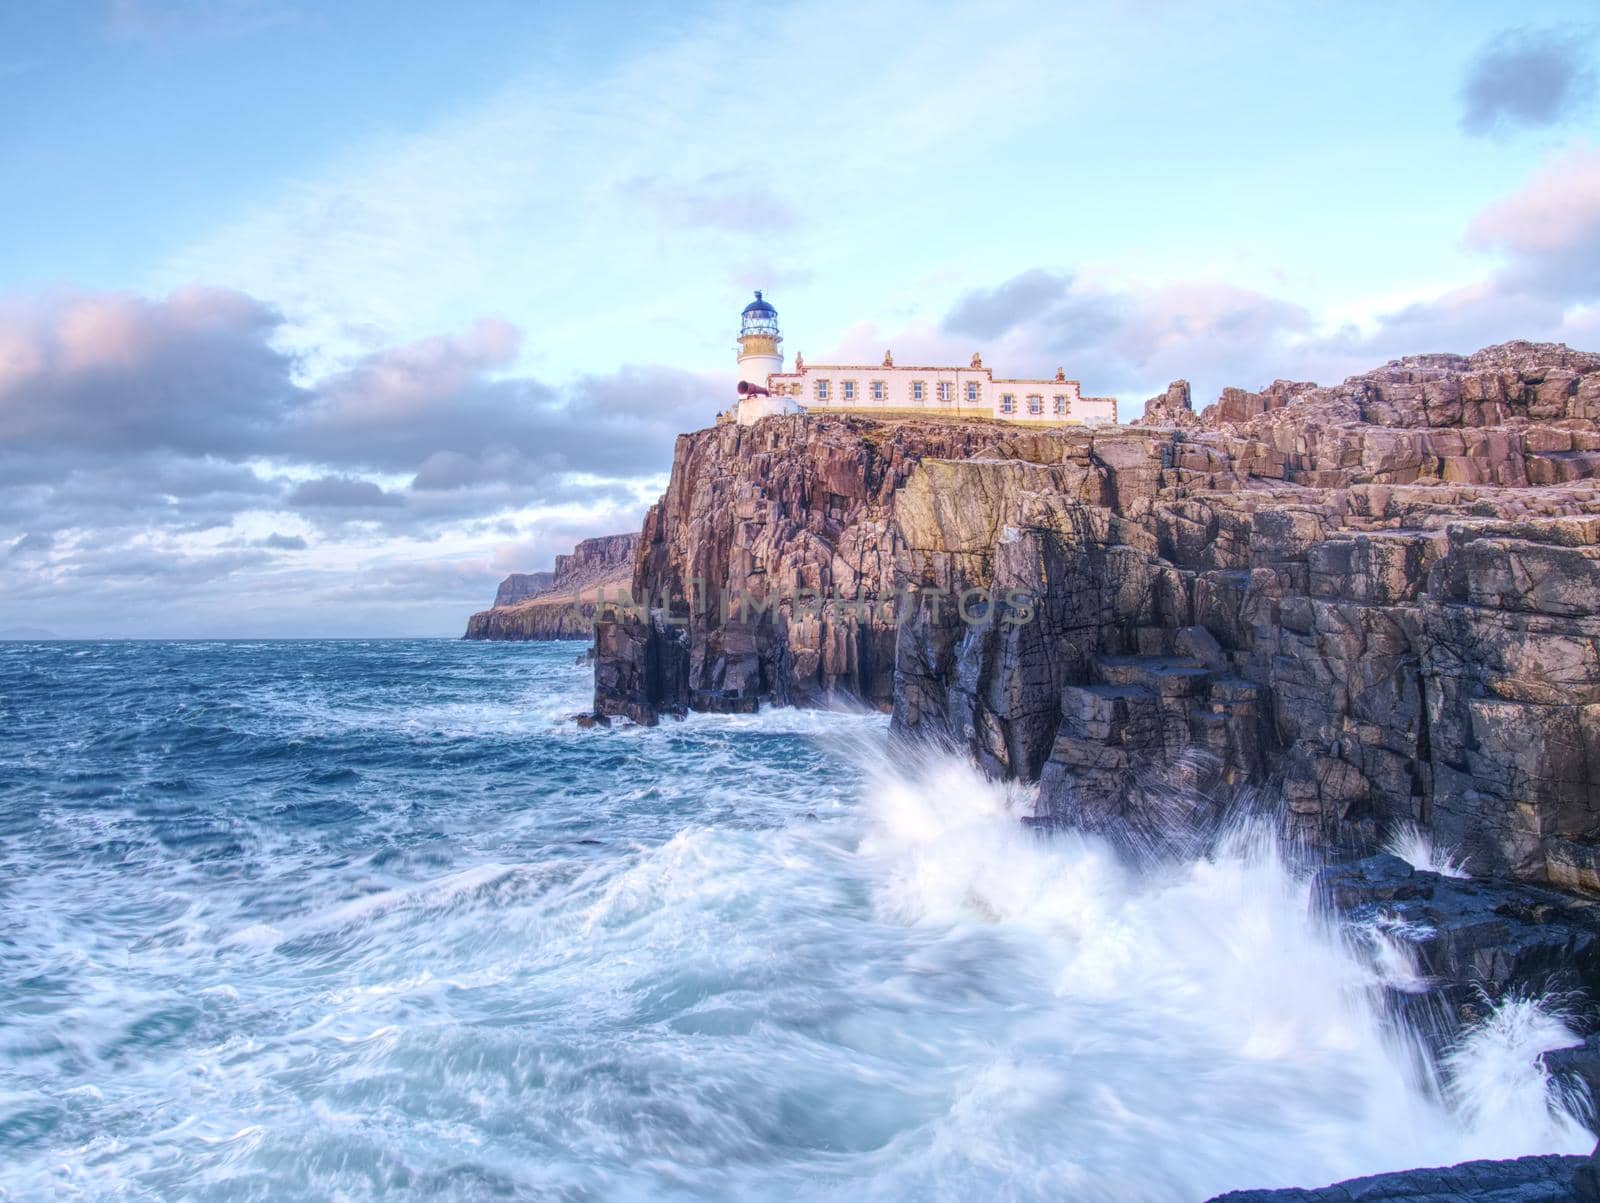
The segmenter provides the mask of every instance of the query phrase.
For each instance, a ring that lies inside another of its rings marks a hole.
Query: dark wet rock
[[[1544,1052],[1540,1058],[1546,1070],[1556,1082],[1572,1112],[1582,1117],[1591,1129],[1600,1135],[1600,1072],[1600,1032],[1589,1036],[1583,1044]]]
[[[1486,1006],[1509,995],[1567,997],[1579,1008],[1600,1001],[1600,903],[1551,889],[1514,881],[1456,878],[1416,869],[1397,857],[1382,854],[1320,871],[1313,881],[1313,903],[1358,931],[1375,929],[1411,948],[1432,995],[1445,1005],[1447,1022],[1475,1019]]]
[[[1355,1179],[1316,1189],[1243,1190],[1217,1196],[1208,1203],[1387,1203],[1401,1200],[1411,1203],[1563,1203],[1582,1198],[1574,1184],[1574,1174],[1588,1168],[1589,1157],[1551,1155],[1526,1157],[1513,1160],[1468,1162],[1448,1168],[1418,1169]]]

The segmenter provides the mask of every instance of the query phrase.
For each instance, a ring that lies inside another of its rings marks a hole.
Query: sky
[[[1600,349],[1600,13],[1585,3],[918,3],[567,5],[271,0],[68,0],[0,7],[0,630],[88,637],[456,636],[506,573],[542,569],[580,537],[633,529],[664,486],[676,434],[709,425],[731,397],[737,315],[755,287],[777,305],[790,356],[965,362],[974,351],[1007,375],[1066,374],[1133,413],[1172,379],[1190,379],[1197,402],[1282,377],[1333,382],[1402,354],[1470,350],[1519,337]]]

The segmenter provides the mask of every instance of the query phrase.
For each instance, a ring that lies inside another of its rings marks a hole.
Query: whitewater
[[[580,731],[591,682],[574,645],[302,641],[0,644],[0,1199],[1201,1200],[1227,1189],[1311,1184],[1393,1169],[1593,1147],[1537,1066],[1538,1051],[1575,1041],[1555,1011],[1533,999],[1502,1007],[1438,1059],[1386,1015],[1381,992],[1410,973],[1403,948],[1349,941],[1310,914],[1308,875],[1251,826],[1194,860],[1133,867],[1095,839],[1026,828],[1027,792],[987,783],[958,759],[891,757],[882,715],[789,710]]]

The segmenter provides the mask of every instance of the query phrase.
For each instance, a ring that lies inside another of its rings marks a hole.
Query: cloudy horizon
[[[541,570],[580,538],[634,529],[665,483],[676,434],[708,425],[729,399],[736,315],[755,286],[777,304],[791,357],[984,360],[1019,376],[1066,372],[1130,412],[1176,377],[1192,381],[1197,404],[1280,377],[1333,382],[1406,353],[1462,352],[1520,337],[1600,350],[1600,28],[1583,4],[1539,4],[1511,25],[1492,4],[1394,12],[1374,3],[1322,14],[1279,3],[1205,10],[1163,3],[967,8],[809,2],[762,11],[717,4],[658,14],[605,5],[576,16],[492,1],[457,14],[353,4],[334,14],[284,0],[112,0],[0,15],[1,139],[16,187],[0,194],[10,238],[0,252],[0,627],[43,629],[65,637],[457,635],[508,572]],[[755,37],[773,70],[749,69]]]

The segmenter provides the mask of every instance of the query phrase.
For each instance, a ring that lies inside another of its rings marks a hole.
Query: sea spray
[[[1459,878],[1467,876],[1461,858],[1450,848],[1437,846],[1433,839],[1414,822],[1396,824],[1385,844],[1385,851],[1404,860],[1418,870],[1438,873],[1442,876]]]

